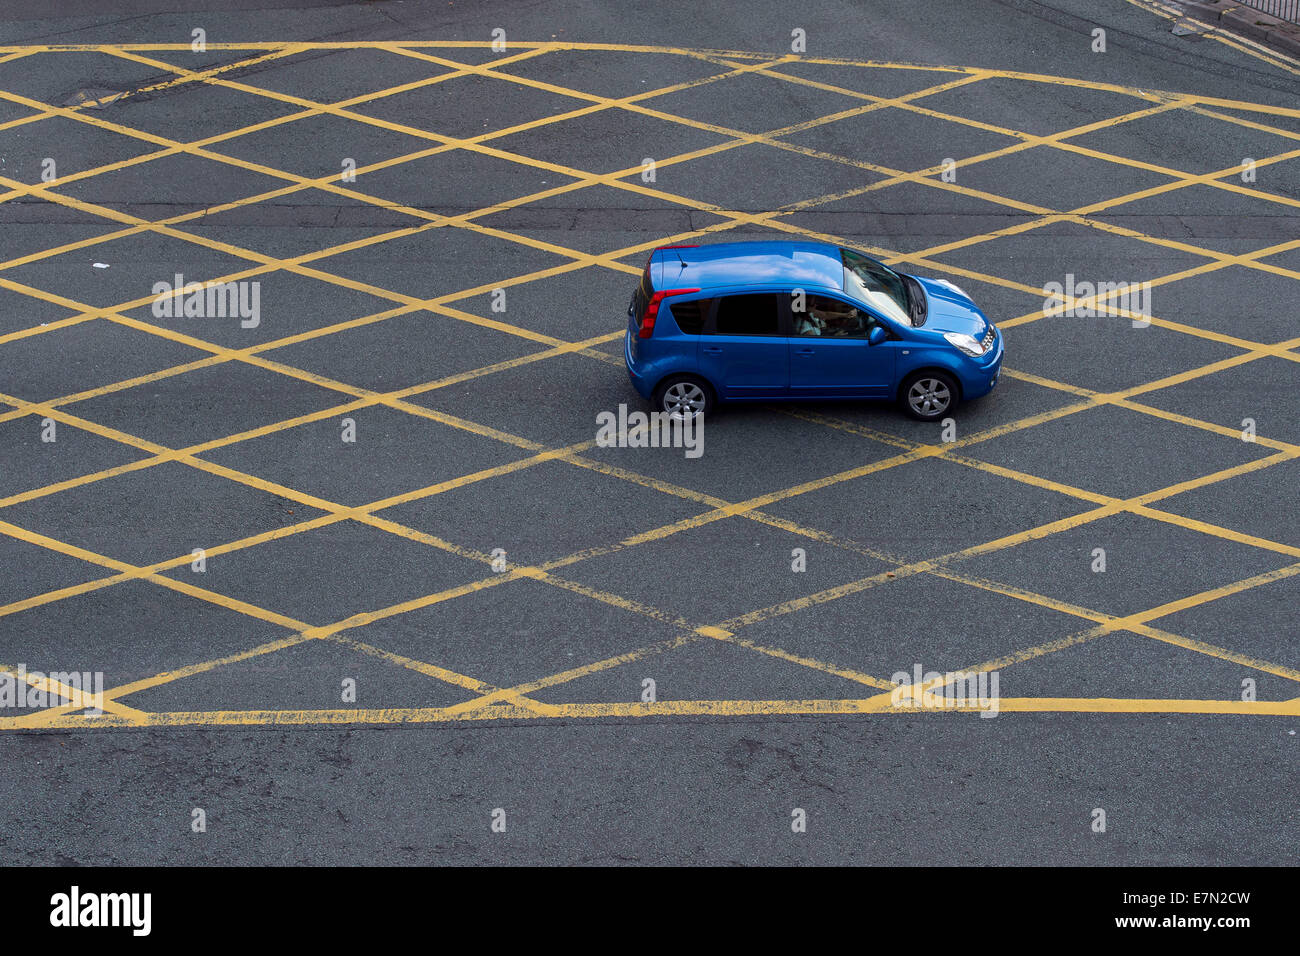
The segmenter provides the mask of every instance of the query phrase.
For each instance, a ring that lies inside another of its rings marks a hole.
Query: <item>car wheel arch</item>
[[[939,373],[952,380],[956,390],[953,402],[954,406],[964,400],[961,377],[953,370],[942,365],[929,365],[910,370],[899,379],[895,394],[895,401],[903,401],[905,394],[905,390],[911,381],[918,377],[926,374]]]
[[[721,391],[711,378],[694,369],[678,369],[669,372],[659,377],[651,391],[651,395],[657,395],[665,383],[672,379],[682,377],[690,377],[698,380],[707,386],[716,402],[721,400]]]

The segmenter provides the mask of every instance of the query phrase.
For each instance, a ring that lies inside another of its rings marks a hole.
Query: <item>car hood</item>
[[[989,323],[985,316],[969,297],[956,286],[946,280],[917,276],[913,276],[923,287],[928,299],[928,314],[923,328],[940,333],[947,332],[965,333],[981,340],[987,331]]]

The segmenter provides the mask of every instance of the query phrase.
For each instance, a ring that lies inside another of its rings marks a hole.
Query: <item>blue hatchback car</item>
[[[830,244],[793,240],[659,247],[652,252],[628,310],[625,358],[632,385],[660,411],[680,420],[706,414],[719,401],[752,400],[870,398],[898,401],[913,417],[929,421],[941,419],[960,401],[982,397],[997,385],[1003,354],[1002,335],[963,291],[948,281],[900,274],[869,256]]]

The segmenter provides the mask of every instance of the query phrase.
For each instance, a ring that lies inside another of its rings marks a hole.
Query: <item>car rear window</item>
[[[706,298],[686,301],[679,301],[669,300],[673,318],[681,331],[686,334],[696,335],[701,334],[713,299]]]
[[[777,335],[779,331],[778,311],[779,307],[779,296],[775,293],[753,293],[721,297],[718,301],[714,333],[726,335]]]
[[[644,316],[653,293],[648,264],[633,295],[630,307],[631,317],[639,326]]]

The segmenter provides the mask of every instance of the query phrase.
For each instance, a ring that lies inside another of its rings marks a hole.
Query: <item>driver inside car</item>
[[[870,322],[859,309],[834,299],[816,297],[810,303],[806,312],[798,316],[796,323],[796,334],[802,336],[854,337],[864,335],[869,330]]]

